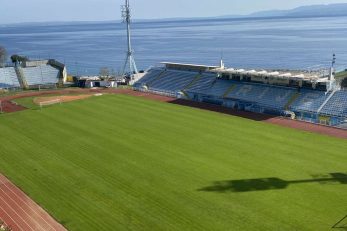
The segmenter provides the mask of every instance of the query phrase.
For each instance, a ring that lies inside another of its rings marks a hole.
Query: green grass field
[[[347,155],[347,141],[340,139],[298,131],[264,123],[181,106],[122,95],[107,95],[45,108],[41,110],[29,110],[12,114],[0,115],[0,170],[70,230],[243,230],[291,230],[331,230],[332,225],[347,214]]]

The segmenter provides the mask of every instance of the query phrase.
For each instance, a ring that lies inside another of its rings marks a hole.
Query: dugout
[[[107,88],[115,88],[117,87],[117,83],[116,81],[112,81],[96,80],[88,80],[84,82],[86,83],[85,84],[84,87],[87,88],[96,88],[100,87]]]
[[[98,77],[76,77],[75,81],[76,81],[77,86],[83,88],[116,88],[118,85],[116,81],[114,80],[105,80]]]

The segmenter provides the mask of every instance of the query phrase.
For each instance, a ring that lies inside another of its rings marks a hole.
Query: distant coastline
[[[231,18],[225,17],[217,17],[195,18],[186,18],[164,19],[156,19],[150,20],[134,19],[134,24],[141,23],[157,23],[164,22],[162,23],[179,22],[187,22],[210,21],[235,21],[258,20],[265,20],[280,19],[284,19],[317,18],[332,18],[347,17],[347,15],[342,15],[338,16],[284,16],[262,17],[229,17]],[[111,21],[70,21],[48,22],[30,22],[20,23],[0,24],[0,27],[15,26],[45,26],[74,25],[91,25],[96,24],[94,25],[101,24],[118,24],[122,22],[118,20],[113,20]]]
[[[199,21],[206,21],[217,20],[215,21],[231,20],[235,21],[240,20],[256,20],[277,19],[313,18],[336,17],[347,17],[347,3],[343,3],[339,4],[317,5],[303,6],[289,10],[277,10],[261,11],[246,15],[229,15],[210,17],[187,17],[169,18],[147,19],[133,19],[134,23],[169,22],[181,22],[188,21],[186,22]],[[74,24],[72,25],[85,24],[94,24],[121,23],[121,20],[114,20],[110,21],[74,21],[40,22],[32,22],[12,23],[0,24],[0,26],[15,26],[36,25],[41,26]]]

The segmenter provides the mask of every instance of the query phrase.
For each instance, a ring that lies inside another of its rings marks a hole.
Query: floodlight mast
[[[333,57],[330,69],[329,78],[328,77],[329,81],[329,87],[328,91],[331,91],[336,90],[336,86],[335,73],[336,55],[334,52]]]
[[[128,73],[132,75],[138,73],[137,67],[135,62],[134,55],[133,57],[134,51],[132,50],[131,39],[131,31],[130,27],[131,21],[131,12],[129,0],[125,0],[125,5],[122,6],[122,14],[123,22],[127,24],[127,43],[128,49],[124,65],[122,72],[123,75]],[[127,68],[127,67],[129,67],[128,71]]]
[[[334,80],[335,67],[336,61],[336,55],[334,52],[333,57],[330,70],[330,78],[328,79],[333,80]]]

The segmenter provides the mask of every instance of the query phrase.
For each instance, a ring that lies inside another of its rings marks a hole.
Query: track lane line
[[[13,197],[12,197],[2,188],[4,187],[0,187],[0,193],[2,193],[2,197],[7,201],[13,205],[11,206],[18,214],[20,213],[23,220],[24,220],[28,223],[33,224],[29,226],[34,226],[36,230],[37,227],[40,230],[48,230],[43,226],[42,226],[40,222],[36,219],[37,217],[36,216],[32,216],[29,211],[26,211],[24,207],[23,209],[23,205],[21,205],[14,199],[18,199]]]
[[[31,230],[36,231],[27,223],[28,222],[24,220],[22,216],[15,211],[10,204],[5,201],[1,194],[0,196],[0,201],[2,201],[2,207],[1,205],[2,209],[4,206],[6,210],[7,207],[6,214],[7,214],[12,218],[16,216],[17,217],[19,217],[17,218],[23,221],[21,222],[25,225],[23,226],[27,226],[27,229],[24,229],[25,231],[30,229]],[[12,216],[10,213],[9,215],[10,211],[12,211]],[[18,222],[19,220],[16,219],[18,224]]]
[[[4,185],[8,190],[10,192],[20,200],[21,200],[28,210],[30,210],[36,214],[36,218],[38,218],[39,219],[34,221],[39,224],[42,228],[44,223],[45,224],[50,228],[49,230],[66,230],[65,227],[64,227],[53,218],[41,207],[28,196],[21,190],[17,187],[4,176],[0,174],[0,182],[6,181],[5,182],[9,183]],[[43,221],[44,222],[39,222],[39,220]],[[44,230],[47,230],[45,227]],[[28,213],[27,214],[31,217]]]
[[[9,198],[13,199],[13,196],[19,199],[26,207],[22,206],[17,203],[17,200],[13,200],[22,210],[32,218],[34,219],[34,217],[30,214],[27,213],[33,212],[37,215],[35,218],[39,218],[35,219],[35,223],[37,223],[46,230],[47,227],[43,226],[42,223],[46,224],[50,229],[57,230],[42,216],[51,217],[42,209],[44,211],[39,211],[42,213],[38,213],[38,211],[37,211],[39,207],[37,204],[33,203],[31,199],[23,192],[16,187],[8,180],[3,176],[0,175],[0,183],[3,183],[3,179],[4,180],[8,182],[3,186],[8,190],[5,191],[12,193],[13,195],[8,194]],[[9,187],[13,187],[18,193],[16,193]],[[25,211],[24,208],[26,208],[30,211]],[[39,220],[41,220],[44,222],[39,222]]]
[[[1,220],[3,220],[8,227],[10,225],[12,227],[13,231],[20,230],[20,231],[24,229],[20,228],[20,225],[6,212],[7,211],[3,209],[1,205],[0,208],[0,216]]]

